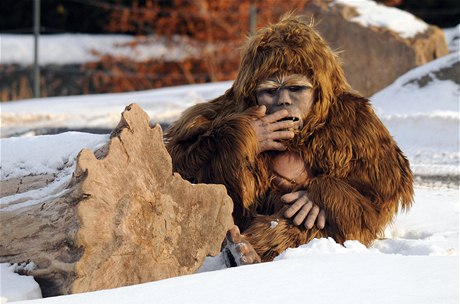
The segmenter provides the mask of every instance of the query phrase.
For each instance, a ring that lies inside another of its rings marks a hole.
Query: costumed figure
[[[408,161],[373,110],[369,101],[350,88],[339,59],[311,24],[305,23],[301,17],[285,16],[277,23],[261,29],[248,39],[242,50],[241,65],[236,79],[230,89],[214,100],[192,106],[168,129],[165,135],[166,146],[172,158],[174,170],[193,183],[216,183],[225,185],[234,203],[234,227],[227,235],[224,249],[228,265],[238,265],[271,260],[287,248],[301,246],[314,238],[331,237],[340,244],[348,240],[357,240],[368,246],[381,235],[399,209],[408,209],[413,199],[413,177]]]

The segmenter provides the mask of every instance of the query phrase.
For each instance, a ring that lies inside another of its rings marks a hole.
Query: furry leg
[[[228,231],[226,236],[225,245],[222,251],[223,253],[224,261],[227,267],[233,267],[237,266],[258,263],[262,262],[261,261],[260,257],[256,252],[250,243],[241,235],[238,227],[234,226],[233,228]]]
[[[258,215],[253,220],[249,228],[244,231],[245,238],[253,247],[263,261],[271,261],[282,252],[288,248],[294,248],[306,243],[321,234],[319,230],[315,228],[308,230],[300,226],[295,226],[290,220],[274,215],[269,216],[265,215]]]

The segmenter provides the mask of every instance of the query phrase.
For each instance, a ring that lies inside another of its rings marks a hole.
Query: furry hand
[[[297,191],[295,192],[289,193],[282,196],[281,199],[283,202],[292,204],[284,211],[284,215],[286,218],[290,218],[294,216],[293,223],[296,225],[300,225],[304,223],[305,228],[309,229],[313,228],[315,222],[318,229],[324,229],[326,222],[326,216],[325,211],[321,209],[309,199],[306,191]]]

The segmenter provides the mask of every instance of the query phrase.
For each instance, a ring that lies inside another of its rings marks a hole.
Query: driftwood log
[[[232,202],[223,185],[191,184],[172,171],[171,160],[164,146],[161,127],[150,128],[147,114],[133,103],[126,108],[118,125],[105,149],[96,157],[91,150],[83,149],[77,157],[75,171],[67,188],[59,197],[32,205],[0,211],[0,262],[18,263],[33,262],[37,267],[28,273],[34,276],[41,288],[44,296],[49,296],[98,290],[152,281],[195,272],[201,265],[207,255],[217,255],[226,232],[233,224],[232,215]]]

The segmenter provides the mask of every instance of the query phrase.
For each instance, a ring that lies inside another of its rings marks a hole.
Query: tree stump
[[[147,114],[134,103],[125,109],[118,127],[113,131],[109,142],[102,153],[97,155],[84,148],[77,157],[76,168],[69,185],[59,196],[34,205],[0,210],[0,262],[19,263],[31,261],[36,265],[35,270],[25,272],[34,276],[41,288],[44,296],[85,292],[147,282],[195,272],[201,265],[207,255],[218,255],[227,230],[233,225],[232,215],[233,205],[223,185],[191,184],[172,171],[171,159],[164,146],[161,126],[150,128]]]

